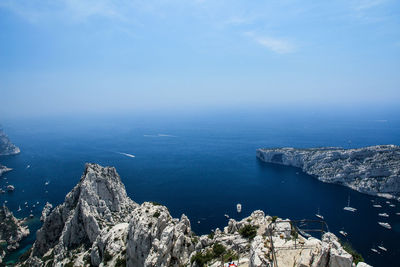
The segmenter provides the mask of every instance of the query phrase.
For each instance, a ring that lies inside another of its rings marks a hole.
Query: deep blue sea
[[[323,183],[295,168],[263,163],[256,159],[256,149],[262,147],[279,147],[283,146],[304,147],[334,146],[357,147],[381,144],[400,144],[400,117],[393,113],[365,114],[349,114],[265,111],[231,112],[175,116],[166,114],[147,116],[140,114],[129,116],[90,116],[9,120],[1,123],[11,140],[22,149],[21,155],[0,157],[0,163],[14,169],[1,178],[0,185],[13,184],[16,188],[15,192],[0,195],[0,202],[7,200],[7,204],[17,217],[29,216],[32,204],[41,203],[33,211],[36,217],[29,222],[32,234],[22,242],[21,249],[7,260],[13,260],[30,246],[34,240],[36,231],[40,225],[38,218],[46,200],[56,205],[63,202],[65,196],[78,182],[84,169],[85,162],[94,162],[102,165],[115,166],[131,198],[136,202],[157,201],[167,206],[174,217],[179,217],[183,212],[190,218],[193,230],[198,234],[205,234],[218,227],[223,228],[227,223],[226,214],[238,219],[249,215],[253,210],[262,209],[266,214],[293,219],[314,219],[318,208],[328,224],[330,230],[339,236],[338,231],[345,230],[348,234],[348,240],[364,257],[366,262],[376,266],[394,266],[400,256],[400,217],[394,214],[400,211],[400,202],[393,208],[388,206],[383,199],[365,195],[341,186]],[[350,195],[352,207],[359,209],[355,214],[343,210]],[[389,251],[376,254],[370,250],[382,244]],[[377,225],[378,220],[389,222],[393,228],[389,230]],[[371,199],[381,203],[382,209],[372,208]],[[243,207],[241,215],[236,212],[236,203],[241,203]],[[378,211],[387,213],[391,216],[386,219],[378,216]],[[128,157],[120,153],[134,154],[135,158]],[[24,208],[26,200],[30,208]],[[19,204],[23,211],[17,211]]]

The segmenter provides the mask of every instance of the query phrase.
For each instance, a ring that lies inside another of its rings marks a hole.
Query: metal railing
[[[297,240],[299,234],[305,237],[311,237],[310,233],[320,233],[322,238],[323,233],[329,232],[329,228],[325,221],[321,220],[308,220],[304,219],[302,220],[285,220],[275,221],[270,223],[267,228],[267,233],[266,233],[269,237],[271,248],[272,255],[273,267],[278,267],[277,259],[276,254],[276,249],[297,249],[299,245],[302,248],[308,248],[301,244],[298,244]],[[273,235],[277,233],[287,233],[287,231],[290,231],[290,236],[294,237],[294,247],[287,246],[283,247],[275,247],[273,241]],[[279,230],[275,228],[280,223],[290,223],[290,229]],[[314,228],[306,229],[301,227],[306,226],[309,224],[313,224]],[[317,225],[318,227],[314,227]]]

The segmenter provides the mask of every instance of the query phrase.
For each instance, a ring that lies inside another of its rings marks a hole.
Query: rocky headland
[[[1,128],[0,131],[0,156],[10,155],[14,155],[20,153],[20,149],[12,143],[11,142],[8,137]]]
[[[281,164],[301,168],[304,172],[317,178],[323,182],[334,183],[347,186],[362,193],[390,198],[395,198],[400,201],[400,147],[395,145],[379,145],[369,147],[354,149],[346,149],[334,147],[301,149],[291,148],[270,148],[258,149],[256,153],[257,157],[262,161],[270,163]]]
[[[337,266],[350,267],[353,263],[353,256],[346,252],[332,233],[324,233],[321,240],[311,237],[307,238],[298,234],[289,220],[284,220],[266,215],[261,211],[255,211],[248,217],[240,221],[230,219],[228,225],[222,230],[217,229],[208,235],[198,236],[192,232],[189,219],[183,214],[180,219],[172,218],[168,210],[165,206],[152,202],[136,203],[128,197],[119,176],[114,167],[104,167],[94,164],[86,164],[85,170],[79,182],[67,195],[64,202],[50,211],[51,207],[47,205],[43,225],[37,233],[37,238],[31,249],[21,260],[18,266],[133,266],[137,267],[164,266],[220,266],[222,261],[227,262],[229,258],[239,259],[239,266],[249,266],[254,267],[269,266],[275,260],[279,266],[311,266],[316,267]]]
[[[3,259],[7,253],[16,249],[19,247],[19,242],[25,237],[29,235],[29,231],[28,227],[24,225],[24,220],[20,220],[14,217],[12,212],[10,212],[8,208],[4,205],[0,207],[0,265]]]

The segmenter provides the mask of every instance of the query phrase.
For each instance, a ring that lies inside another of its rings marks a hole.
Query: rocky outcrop
[[[12,170],[12,169],[0,164],[0,178],[3,174],[3,173],[7,172]]]
[[[28,227],[23,225],[24,220],[20,220],[14,217],[12,212],[10,212],[8,208],[4,205],[0,207],[0,263],[2,262],[2,258],[6,256],[7,253],[16,249],[19,247],[19,242],[25,237],[29,235],[29,231]]]
[[[400,199],[400,147],[393,145],[381,145],[355,149],[331,148],[317,148],[303,149],[289,148],[257,149],[257,157],[264,162],[280,164],[292,166],[300,168],[306,173],[316,177],[320,180],[324,182],[341,184],[363,193],[391,198],[396,198]]]
[[[49,215],[53,206],[51,203],[47,202],[46,203],[42,211],[40,219],[41,222],[44,222],[45,220]]]
[[[20,153],[20,149],[13,144],[11,142],[8,137],[1,128],[0,131],[0,156],[8,155],[12,155]]]
[[[293,266],[306,266],[323,267],[330,266],[351,267],[352,257],[343,250],[333,234],[325,234],[323,241],[313,238],[306,239],[300,236],[295,240],[302,241],[307,246],[295,248],[294,253],[287,255],[274,251],[268,240],[285,248],[288,252],[293,244],[293,230],[289,221],[274,220],[260,211],[255,211],[248,217],[240,221],[231,219],[223,231],[217,229],[210,235],[197,236],[192,232],[189,219],[183,214],[180,219],[172,218],[166,207],[154,202],[145,202],[140,205],[134,202],[127,196],[124,186],[114,168],[101,166],[94,164],[87,164],[81,180],[66,197],[64,203],[56,207],[48,214],[49,204],[43,211],[44,226],[37,232],[37,238],[27,259],[18,265],[25,266],[104,266],[160,267],[201,266],[205,261],[212,266],[220,266],[221,256],[226,262],[230,257],[235,258],[240,252],[240,261],[248,266],[256,267],[271,263],[274,255],[278,255],[278,261],[289,258]],[[268,235],[268,229],[273,229],[276,233]]]

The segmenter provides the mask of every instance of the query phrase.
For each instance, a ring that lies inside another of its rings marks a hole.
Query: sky
[[[400,2],[396,0],[333,0],[329,1],[289,0],[113,0],[0,0],[0,117],[34,116],[107,112],[157,112],[195,110],[307,106],[329,106],[333,108],[345,106],[359,106],[365,108],[375,105],[394,106],[400,102]]]

